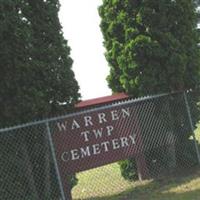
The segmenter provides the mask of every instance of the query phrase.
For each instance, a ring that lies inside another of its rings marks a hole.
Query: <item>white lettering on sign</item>
[[[76,120],[74,119],[72,123],[72,128],[71,126],[72,131],[74,129],[80,128],[80,126]]]
[[[122,109],[123,118],[130,117],[130,108],[126,108],[128,109]]]
[[[90,127],[96,125],[95,123],[99,124],[103,124],[109,121],[109,122],[116,121],[120,120],[120,118],[125,118],[130,117],[130,109],[129,107],[127,108],[123,108],[119,110],[112,110],[105,113],[104,112],[98,113],[94,113],[93,116],[87,115],[83,116],[79,116],[78,119],[67,120],[62,122],[57,122],[57,127],[59,132],[65,132],[82,128]]]
[[[88,137],[90,133],[89,131],[83,131],[85,132],[81,132],[81,136],[84,136],[85,142],[88,142],[89,141]]]
[[[133,135],[129,135],[130,140],[131,138],[132,144],[135,144],[135,140],[136,136],[134,133]]]
[[[81,157],[87,157],[91,156],[89,148],[89,146],[86,146],[86,148],[80,148],[81,153]]]
[[[125,127],[122,126],[120,120],[123,119],[129,118],[131,114],[129,106],[128,108],[115,109],[97,113],[95,112],[90,114],[82,115],[84,114],[78,116],[69,118],[64,121],[57,123],[58,131],[64,135],[58,135],[62,138],[68,137],[68,134],[70,134],[69,140],[70,142],[70,137],[75,137],[73,143],[75,147],[73,147],[69,150],[62,150],[59,154],[61,161],[66,162],[74,161],[75,162],[85,158],[90,158],[88,157],[96,156],[114,151],[118,151],[120,155],[120,153],[125,153],[128,151],[120,151],[120,149],[128,148],[136,144],[136,134],[128,133],[124,134],[119,131],[125,131]]]
[[[90,116],[84,116],[85,126],[86,127],[90,125],[93,126],[92,119],[92,117]]]
[[[110,141],[104,141],[106,142],[102,142],[101,144],[105,152],[108,152],[108,147],[110,143],[108,142]]]
[[[117,110],[112,110],[114,111],[111,111],[112,120],[115,121],[115,120],[119,120],[119,116]]]
[[[112,126],[106,126],[105,128],[95,129],[94,129],[90,131],[86,130],[88,131],[85,131],[81,132],[81,136],[83,136],[84,140],[84,142],[88,142],[90,140],[88,139],[92,137],[95,138],[96,140],[100,138],[101,138],[106,135],[107,136],[111,136],[114,129],[114,127]]]
[[[76,160],[80,158],[79,155],[78,149],[75,149],[71,150],[71,157],[72,155],[71,159],[73,160]]]
[[[120,147],[120,145],[118,139],[114,139],[112,140],[113,150],[121,148]]]
[[[63,152],[61,156],[61,160],[65,162],[69,161],[70,160],[69,153],[70,152]]]
[[[94,155],[99,154],[101,153],[101,149],[99,144],[95,144],[91,146],[93,147],[93,153]]]
[[[95,155],[101,154],[107,152],[124,148],[129,147],[135,145],[135,143],[136,135],[134,134],[132,135],[130,135],[127,137],[116,138],[109,141],[105,141],[101,143],[97,143],[92,145],[83,147],[69,151],[70,152],[64,151],[61,155],[61,160],[64,162],[69,162],[71,159],[72,161],[81,159]]]
[[[127,137],[124,137],[120,138],[121,142],[121,146],[124,147],[125,147],[129,146],[128,142],[128,138]]]
[[[57,123],[58,130],[61,132],[62,131],[66,131],[67,129],[67,121],[66,121],[62,123]]]
[[[111,136],[113,130],[114,130],[113,126],[108,126],[106,127],[107,131],[107,135],[110,136]]]
[[[105,119],[106,115],[105,113],[100,113],[98,114],[99,122],[101,125],[103,122],[107,122],[106,117]]]
[[[103,133],[101,132],[103,132],[103,128],[102,128],[99,130],[100,129],[94,130],[93,131],[94,134],[96,139],[101,138]]]

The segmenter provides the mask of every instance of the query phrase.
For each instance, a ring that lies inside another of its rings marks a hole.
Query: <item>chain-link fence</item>
[[[117,194],[134,187],[134,180],[155,179],[159,177],[164,177],[175,173],[188,171],[199,166],[200,162],[199,145],[200,136],[199,119],[200,115],[199,110],[200,100],[199,102],[200,91],[190,91],[184,92],[151,96],[139,99],[129,99],[98,107],[77,112],[60,117],[0,130],[0,200],[49,200],[74,199],[103,199],[108,196]]]

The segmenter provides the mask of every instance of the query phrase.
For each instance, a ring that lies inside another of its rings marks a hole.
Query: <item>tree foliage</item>
[[[106,49],[106,58],[110,66],[110,74],[108,78],[109,85],[114,92],[121,91],[125,91],[135,96],[140,96],[145,94],[179,90],[183,89],[194,88],[199,84],[199,50],[197,46],[198,40],[198,35],[196,29],[196,19],[195,6],[193,0],[145,0],[141,1],[135,0],[127,0],[123,1],[117,0],[103,0],[103,5],[99,8],[99,12],[102,19],[101,24],[101,28],[104,38],[104,45]]]
[[[110,73],[107,78],[110,88],[115,92],[119,92],[123,91],[135,97],[164,92],[169,92],[193,88],[194,89],[199,85],[200,79],[200,57],[198,45],[199,39],[197,27],[197,14],[196,9],[198,5],[198,1],[188,0],[126,0],[103,0],[103,4],[99,8],[99,13],[101,17],[101,28],[104,38],[104,45],[106,49],[105,55],[110,67]],[[186,116],[177,117],[181,114],[173,107],[174,102],[168,102],[168,112],[171,116],[174,137],[179,137],[175,146],[176,152],[180,152],[180,145],[187,147],[192,143],[189,139],[191,134],[189,130],[185,130],[181,125],[181,118]],[[120,163],[122,174],[126,179],[133,179],[129,174],[136,169],[130,167],[135,165],[134,160],[121,162]],[[148,160],[149,157],[148,169],[152,158],[159,160],[160,153],[163,149],[158,150],[149,150],[145,155]],[[180,165],[182,157],[190,155],[192,164],[196,159],[195,154],[186,148],[187,151],[180,155],[176,154],[177,159]],[[154,116],[159,118],[159,112]]]
[[[64,38],[58,16],[59,6],[58,0],[0,0],[0,94],[0,128],[52,116],[70,110],[80,97],[78,84],[72,70],[72,60],[70,56],[70,49],[67,42]],[[39,126],[28,129],[19,129],[9,134],[1,135],[0,144],[1,151],[0,154],[1,167],[0,172],[0,178],[6,187],[1,187],[0,195],[0,199],[13,199],[14,197],[20,199],[47,199],[60,198],[57,180],[53,163],[49,149],[45,126]],[[74,175],[71,180],[73,186],[77,182]]]
[[[75,103],[79,97],[78,89],[79,89],[72,70],[72,60],[70,57],[70,49],[63,35],[58,17],[59,4],[57,0],[26,0],[1,0],[0,11],[0,61],[0,111],[0,126],[6,126],[46,117],[54,114],[61,110],[60,103],[66,102],[65,110]]]

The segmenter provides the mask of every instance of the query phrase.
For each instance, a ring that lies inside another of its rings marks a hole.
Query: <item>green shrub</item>
[[[129,159],[131,160],[127,160],[119,161],[120,169],[122,177],[124,177],[125,180],[133,181],[138,179],[137,170],[136,163],[134,159]]]

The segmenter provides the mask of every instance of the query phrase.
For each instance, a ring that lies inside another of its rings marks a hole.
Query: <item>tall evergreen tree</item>
[[[59,4],[59,0],[0,0],[0,7],[0,71],[0,127],[3,127],[25,122],[63,113],[71,109],[80,97],[78,84],[74,76],[72,69],[72,60],[70,57],[70,49],[67,42],[64,38],[58,16]],[[5,183],[5,188],[1,186],[0,199],[52,199],[59,195],[56,191],[56,177],[52,177],[53,168],[52,164],[52,160],[49,155],[48,143],[46,136],[46,131],[44,126],[38,126],[29,130],[25,129],[17,131],[11,134],[1,135],[0,142],[0,162],[2,163],[0,169],[0,180]]]
[[[0,125],[1,127],[15,124],[37,119],[55,114],[61,110],[60,103],[66,103],[63,111],[66,110],[78,100],[79,96],[78,90],[79,88],[74,76],[72,69],[72,60],[70,57],[70,49],[63,35],[58,17],[59,5],[58,0],[36,0],[32,1],[14,0],[12,1],[2,0],[0,8],[1,9],[0,18],[1,27],[0,32],[0,62],[1,69],[0,78],[0,111]]]
[[[104,37],[104,44],[106,48],[106,57],[110,66],[110,74],[108,78],[109,85],[113,91],[125,91],[135,96],[139,96],[151,93],[163,92],[196,87],[199,83],[199,51],[197,46],[198,38],[196,30],[196,19],[195,8],[193,0],[163,0],[159,1],[153,0],[145,0],[141,1],[135,0],[127,0],[123,1],[117,0],[103,0],[103,5],[99,8],[99,12],[102,19],[101,27]]]
[[[106,51],[105,55],[110,67],[110,74],[107,79],[110,87],[114,92],[124,91],[135,97],[151,94],[189,89],[198,87],[200,82],[200,60],[198,44],[198,35],[196,27],[197,23],[196,6],[194,0],[147,0],[103,0],[103,4],[99,9],[99,13],[101,17],[101,28],[104,38],[104,44]],[[178,115],[171,108],[174,125],[174,135],[176,135],[176,130],[182,131],[182,136],[177,141],[177,151],[180,152],[179,145],[184,144],[186,148],[190,143],[189,139],[190,134],[188,129],[183,130],[183,127],[178,127],[181,121],[177,117]],[[135,166],[134,162],[121,162],[122,173],[125,178],[134,179],[135,174],[131,171]],[[148,153],[153,157],[153,151]],[[189,151],[184,156],[190,155]]]

